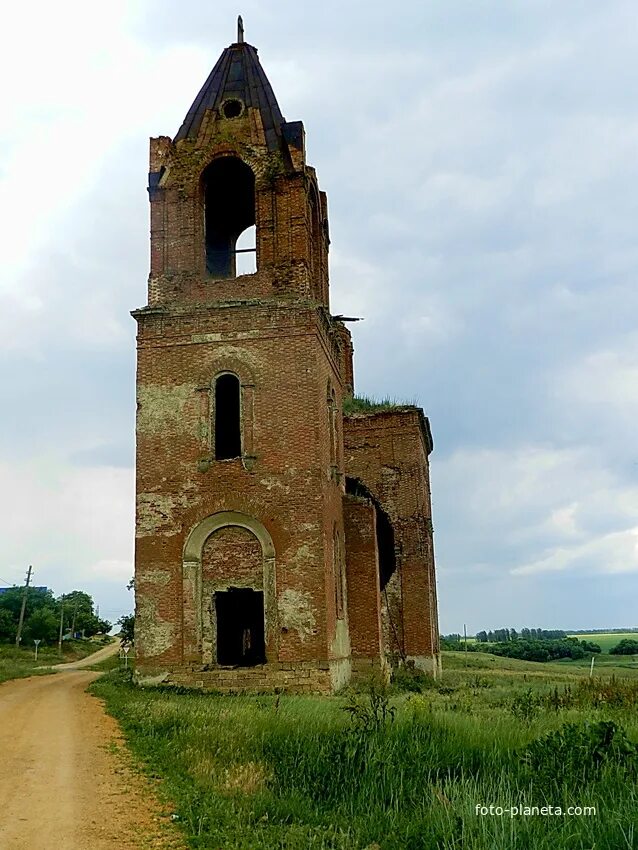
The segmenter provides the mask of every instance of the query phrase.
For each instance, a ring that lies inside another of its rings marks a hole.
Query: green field
[[[16,648],[13,644],[0,644],[0,683],[12,679],[51,673],[49,666],[78,660],[98,650],[102,644],[86,640],[88,641],[64,641],[63,646],[63,652],[60,656],[57,646],[49,647],[39,647],[37,662],[34,657],[34,649],[29,647]]]
[[[558,848],[613,850],[638,847],[638,715],[638,669],[607,656],[596,678],[589,680],[587,664],[522,662],[481,653],[444,653],[444,677],[437,683],[405,676],[401,687],[393,686],[388,694],[354,693],[333,697],[287,696],[227,696],[161,689],[136,689],[121,672],[106,675],[91,687],[120,722],[133,751],[150,774],[164,780],[158,786],[193,850],[306,850],[311,847],[338,850],[551,850]],[[499,806],[591,806],[597,811],[589,816],[480,816],[476,805]]]
[[[609,653],[610,649],[617,645],[623,639],[629,639],[638,640],[638,633],[635,632],[631,633],[600,633],[569,635],[570,637],[574,637],[580,640],[586,640],[591,641],[597,644],[601,647],[603,653]]]

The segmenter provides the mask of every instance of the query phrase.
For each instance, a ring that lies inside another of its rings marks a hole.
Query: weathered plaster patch
[[[185,417],[184,412],[186,404],[194,399],[194,388],[190,383],[176,386],[150,385],[138,385],[138,395],[137,432],[141,434],[148,434],[165,433],[167,429],[177,426],[180,431],[184,430]]]
[[[315,559],[309,545],[308,544],[304,544],[298,548],[291,560],[291,564],[294,569],[302,568],[306,566],[311,565],[315,562]]]
[[[154,586],[163,587],[169,584],[172,575],[166,570],[149,570],[142,573],[139,578],[140,583],[149,584]]]
[[[311,602],[311,597],[309,593],[293,589],[287,589],[278,596],[278,607],[280,624],[282,628],[291,629],[297,632],[302,642],[316,632],[316,621]]]
[[[176,496],[153,493],[139,493],[137,499],[137,518],[136,537],[144,537],[150,535],[156,535],[169,536],[180,531],[180,525],[175,521],[174,513],[176,509],[183,509],[188,506],[189,501],[185,493]]]
[[[281,480],[275,477],[267,477],[260,480],[260,484],[265,487],[269,491],[275,488],[278,488],[287,494],[290,493],[290,487],[282,483]]]
[[[141,657],[150,658],[160,655],[171,648],[174,642],[174,624],[160,619],[157,613],[157,606],[155,600],[149,597],[142,596],[138,593],[136,611],[136,644]]]
[[[351,658],[343,658],[330,663],[330,671],[331,683],[333,691],[337,691],[346,686],[350,681],[352,673]]]
[[[335,636],[331,648],[332,652],[336,658],[341,658],[349,657],[351,652],[349,632],[347,624],[345,620],[339,619],[336,624]]]

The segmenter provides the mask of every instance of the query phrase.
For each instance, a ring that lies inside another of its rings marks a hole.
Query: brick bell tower
[[[327,204],[313,168],[306,161],[303,123],[285,121],[254,47],[245,42],[240,18],[237,41],[224,50],[175,136],[150,139],[151,264],[147,306],[133,312],[138,325],[136,499],[136,663],[138,680],[179,682],[224,690],[280,688],[331,692],[348,681],[351,671],[351,649],[347,619],[343,501],[345,494],[342,400],[352,389],[349,331],[329,313]]]
[[[223,52],[174,137],[150,140],[151,262],[147,306],[132,313],[138,322],[136,506],[136,675],[140,682],[172,682],[224,691],[253,690],[335,691],[355,675],[388,674],[390,664],[413,664],[436,675],[440,666],[429,475],[432,440],[428,421],[420,407],[359,404],[353,396],[352,342],[345,323],[329,313],[327,204],[313,168],[306,164],[303,124],[285,121],[253,47],[245,42],[240,18],[237,41]]]

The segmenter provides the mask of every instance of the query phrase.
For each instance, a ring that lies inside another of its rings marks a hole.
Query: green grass
[[[120,670],[124,670],[124,661],[118,654],[114,654],[100,662],[92,665],[88,668],[93,671],[106,672],[110,672]],[[128,657],[128,668],[132,668],[134,665],[134,651],[130,650]]]
[[[570,848],[613,850],[637,847],[638,787],[618,763],[610,763],[594,778],[576,775],[545,779],[525,765],[520,754],[529,743],[571,721],[612,719],[638,742],[637,708],[548,710],[533,699],[588,680],[587,670],[572,663],[538,664],[468,652],[467,668],[460,653],[445,653],[445,673],[441,682],[424,682],[420,693],[393,692],[389,698],[397,716],[376,729],[374,722],[355,726],[344,708],[350,698],[369,711],[369,697],[226,696],[160,689],[136,689],[121,672],[108,674],[91,687],[119,720],[134,752],[152,775],[162,777],[162,791],[171,802],[192,850],[305,850],[309,848],[404,850],[511,850]],[[588,817],[479,817],[475,805],[594,805],[598,814]],[[625,692],[634,693],[638,670],[608,664],[600,681],[613,694],[615,677],[627,682]],[[516,714],[515,700],[532,705],[524,721]]]
[[[378,400],[367,396],[344,397],[343,406],[343,411],[344,415],[349,415],[359,413],[371,413],[392,411],[405,407],[407,403],[400,403],[393,399],[387,398]]]
[[[629,639],[638,640],[638,632],[628,633],[580,634],[571,636],[581,640],[586,640],[591,641],[597,644],[601,647],[603,653],[607,653],[623,639],[627,638]]]
[[[101,644],[89,641],[64,641],[63,646],[63,652],[60,656],[57,646],[45,647],[39,646],[37,662],[34,657],[34,647],[22,647],[18,649],[12,644],[0,644],[0,683],[12,679],[51,673],[49,666],[79,660],[101,648]]]

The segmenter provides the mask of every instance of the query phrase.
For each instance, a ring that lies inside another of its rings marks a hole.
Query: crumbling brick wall
[[[363,482],[388,514],[394,529],[397,560],[397,571],[388,584],[382,603],[384,608],[386,652],[414,660],[419,666],[436,671],[438,666],[439,648],[428,457],[432,447],[429,426],[420,408],[407,406],[393,410],[350,415],[344,418],[345,464],[346,474]]]

